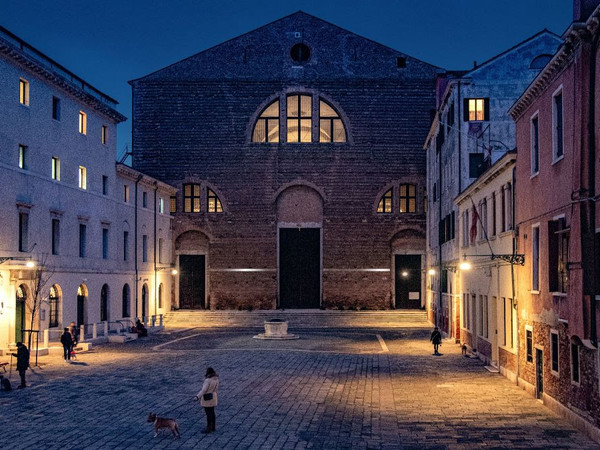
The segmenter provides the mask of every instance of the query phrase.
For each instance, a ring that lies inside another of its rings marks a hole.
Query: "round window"
[[[308,61],[310,58],[310,49],[307,45],[299,43],[294,45],[291,49],[290,54],[292,59],[296,62],[302,63]]]

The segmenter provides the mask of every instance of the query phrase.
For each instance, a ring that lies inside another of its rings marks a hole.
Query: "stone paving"
[[[124,345],[104,345],[79,355],[75,363],[68,365],[55,356],[41,358],[39,367],[28,373],[30,388],[0,393],[0,448],[60,449],[69,448],[101,449],[126,448],[295,449],[316,448],[323,449],[502,448],[596,448],[600,446],[566,424],[536,400],[498,374],[488,372],[479,360],[462,357],[458,346],[446,342],[442,347],[443,356],[434,357],[428,339],[429,329],[334,331],[290,330],[302,336],[298,341],[258,341],[251,338],[257,329],[214,330],[194,329],[163,333]],[[219,372],[220,385],[216,432],[203,436],[205,417],[200,405],[192,399],[201,386],[204,370],[209,364]],[[152,424],[145,422],[150,410],[178,420],[182,435],[177,441],[165,433],[153,438]],[[11,380],[16,386],[18,377],[13,370]]]

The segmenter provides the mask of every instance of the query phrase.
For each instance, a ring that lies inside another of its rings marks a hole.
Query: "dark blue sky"
[[[195,53],[301,9],[337,25],[430,63],[449,69],[471,68],[474,60],[481,62],[510,47],[544,28],[561,35],[572,20],[572,0],[309,0],[213,0],[0,0],[0,24],[57,61],[96,87],[119,101],[119,111],[131,118],[131,92],[127,81],[142,76]],[[118,152],[130,141],[130,119],[119,127]]]

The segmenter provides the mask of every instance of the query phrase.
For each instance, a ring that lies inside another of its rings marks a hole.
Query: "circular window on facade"
[[[310,49],[307,45],[299,43],[294,45],[291,49],[290,53],[291,57],[295,62],[302,63],[307,62],[310,58]]]

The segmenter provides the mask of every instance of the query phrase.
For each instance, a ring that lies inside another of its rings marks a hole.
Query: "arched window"
[[[552,58],[552,55],[548,54],[542,54],[537,56],[531,61],[529,69],[543,69],[548,63]]]
[[[287,142],[295,142],[308,143],[312,142],[312,97],[309,95],[288,95],[287,100]]]
[[[142,301],[141,308],[141,314],[143,320],[146,316],[147,318],[148,302],[148,287],[146,283],[144,283],[142,287],[142,291],[141,300]]]
[[[104,284],[101,289],[100,304],[100,321],[108,321],[108,300],[109,288],[107,284]]]
[[[416,213],[416,186],[412,184],[400,184],[399,189],[399,213]]]
[[[81,284],[78,288],[77,293],[77,326],[85,324],[86,316],[86,299],[88,295],[88,290],[85,284]]]
[[[252,142],[266,143],[264,142],[273,143],[279,143],[279,100],[276,100],[266,107],[259,117],[255,125],[253,133]]]
[[[380,198],[377,209],[377,213],[392,213],[393,195],[393,191],[394,190],[390,189]]]
[[[319,142],[346,142],[346,134],[344,125],[337,112],[328,104],[324,101],[320,99],[319,110],[319,128],[320,132],[319,137]]]
[[[223,211],[222,204],[220,200],[214,191],[209,188],[207,190],[207,211],[210,213],[222,213]]]
[[[160,283],[158,289],[158,308],[162,308],[163,306],[163,283]]]
[[[123,285],[122,296],[122,317],[126,318],[131,316],[130,315],[130,289],[128,284]]]
[[[60,297],[60,288],[58,285],[54,285],[50,288],[49,297],[49,328],[55,328],[59,326],[58,316]]]
[[[347,139],[346,128],[337,110],[327,101],[312,94],[304,93],[294,93],[287,95],[283,95],[269,104],[259,115],[254,126],[252,134],[252,142],[259,143],[278,143],[282,140],[289,143],[313,143],[313,129],[319,128],[318,143],[345,143]],[[319,109],[313,117],[313,101],[318,103]],[[283,138],[280,132],[280,124],[285,125]],[[280,114],[280,109],[282,102],[284,113]]]

